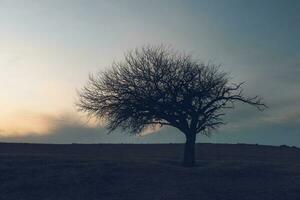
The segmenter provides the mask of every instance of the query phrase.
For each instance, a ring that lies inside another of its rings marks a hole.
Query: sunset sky
[[[184,142],[184,137],[176,129],[164,128],[157,133],[147,134],[143,136],[131,136],[118,132],[107,135],[105,129],[87,122],[85,116],[75,111],[76,91],[86,83],[89,74],[110,67],[111,62],[121,60],[125,51],[146,44],[167,44],[176,49],[192,54],[194,58],[204,61],[212,61],[217,64],[223,64],[222,69],[230,74],[236,82],[245,81],[245,92],[250,95],[261,95],[270,108],[264,112],[259,112],[251,107],[239,105],[226,116],[227,125],[223,126],[210,139],[203,136],[198,138],[198,142],[252,143],[278,145],[283,144],[300,146],[300,0],[227,0],[206,0],[190,1],[168,0],[135,0],[122,1],[112,0],[108,1],[92,0],[88,1],[70,0],[0,0],[0,134],[0,141],[59,143],[99,143],[104,142],[123,143]]]

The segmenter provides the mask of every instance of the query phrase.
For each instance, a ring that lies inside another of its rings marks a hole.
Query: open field
[[[255,145],[201,144],[197,145],[197,154],[198,166],[194,168],[183,168],[180,164],[183,146],[178,144],[152,145],[109,145],[95,144],[83,145],[79,144],[67,145],[32,144],[12,144],[0,143],[0,200],[45,199],[70,199],[74,200],[81,199],[91,200],[95,199],[112,200],[134,199],[153,200],[178,200],[199,199],[203,200],[210,199],[230,200],[237,199],[258,199],[269,200],[280,199],[284,200],[295,199],[300,199],[300,149],[296,148],[264,146]]]

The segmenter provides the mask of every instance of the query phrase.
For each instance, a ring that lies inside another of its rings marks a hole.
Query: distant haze
[[[226,1],[218,0],[179,1],[175,0],[133,1],[116,1],[42,0],[0,0],[0,109],[0,141],[6,141],[56,143],[121,143],[148,143],[183,142],[184,138],[176,129],[164,128],[156,134],[147,134],[143,136],[132,136],[117,132],[107,136],[105,129],[94,123],[86,123],[86,119],[82,114],[78,114],[74,105],[76,98],[76,89],[80,89],[85,83],[89,74],[108,68],[113,61],[121,60],[124,51],[147,44],[159,44],[163,43],[192,54],[194,58],[204,61],[212,61],[217,64],[223,64],[222,70],[229,72],[235,82],[245,81],[245,93],[251,95],[261,95],[270,108],[263,113],[243,105],[239,105],[226,116],[227,125],[222,127],[211,138],[199,137],[198,142],[251,143],[279,145],[283,144],[300,146],[300,14],[300,0],[277,0],[230,0]]]

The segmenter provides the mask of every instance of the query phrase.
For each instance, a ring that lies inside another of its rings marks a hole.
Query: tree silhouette
[[[221,117],[225,115],[225,109],[234,108],[234,102],[240,102],[252,105],[261,110],[266,107],[259,96],[249,97],[245,97],[243,93],[242,83],[237,84],[232,83],[227,73],[221,72],[219,66],[210,63],[206,64],[193,59],[188,55],[176,52],[171,49],[161,45],[162,46],[147,46],[127,52],[123,61],[112,64],[112,68],[94,75],[90,75],[88,84],[79,92],[79,100],[77,104],[79,111],[85,112],[90,116],[105,119],[110,132],[118,128],[134,134],[140,133],[148,127],[157,125],[162,126],[168,125],[177,128],[185,135],[186,139],[183,164],[186,166],[195,166],[195,147],[196,135],[199,133],[207,135],[224,123]]]

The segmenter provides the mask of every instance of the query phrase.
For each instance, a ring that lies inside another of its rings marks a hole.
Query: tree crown
[[[90,75],[88,84],[79,92],[79,100],[77,104],[80,111],[86,112],[89,116],[93,116],[106,119],[108,130],[113,131],[117,128],[128,130],[132,133],[139,133],[149,126],[154,125],[169,125],[177,128],[184,133],[200,133],[208,135],[212,131],[224,123],[221,116],[225,115],[224,109],[233,108],[235,102],[242,102],[254,106],[262,111],[266,106],[258,96],[250,97],[245,97],[241,87],[243,83],[236,84],[232,83],[227,73],[221,71],[219,65],[215,65],[211,63],[203,63],[193,59],[190,55],[176,52],[163,46],[146,46],[142,48],[127,52],[123,61],[119,62],[113,63],[112,68],[94,75]]]

